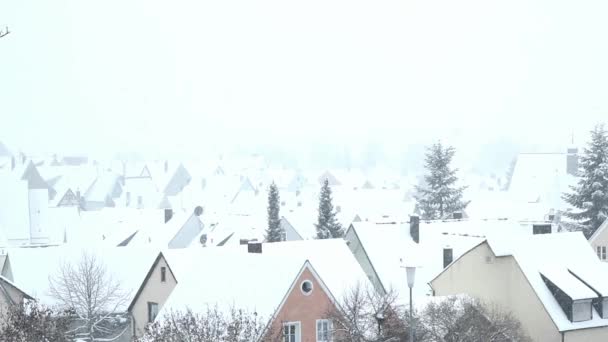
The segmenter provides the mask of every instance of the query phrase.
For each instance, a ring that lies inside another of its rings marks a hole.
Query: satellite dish
[[[197,206],[194,210],[194,214],[197,216],[201,216],[203,212],[203,207],[199,206]]]

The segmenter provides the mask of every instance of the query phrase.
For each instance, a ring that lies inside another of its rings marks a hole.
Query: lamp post
[[[415,276],[416,266],[405,266],[406,270],[407,282],[409,289],[409,304],[410,308],[409,315],[410,322],[409,337],[409,342],[414,342],[414,328],[413,309],[412,292],[415,281]]]

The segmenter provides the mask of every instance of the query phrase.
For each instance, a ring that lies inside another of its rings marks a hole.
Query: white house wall
[[[181,228],[169,243],[169,248],[185,248],[189,246],[195,238],[199,235],[203,228],[203,224],[196,215],[192,215],[184,224]]]
[[[349,229],[345,237],[349,248],[353,254],[366,275],[370,280],[377,291],[383,293],[385,290],[373,267],[360,242],[353,230]]]
[[[30,238],[30,221],[28,197],[28,186],[27,182],[14,182],[13,179],[0,179],[0,227],[10,244],[20,245],[29,242]]]
[[[45,222],[48,222],[48,189],[29,189],[29,207],[31,243],[47,243],[49,239],[49,234],[48,229],[44,226]]]

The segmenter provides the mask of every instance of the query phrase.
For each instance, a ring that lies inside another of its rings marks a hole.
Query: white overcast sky
[[[38,151],[64,150],[69,151],[137,149],[166,150],[240,144],[253,145],[279,139],[284,146],[317,142],[360,144],[372,139],[393,147],[441,139],[456,143],[463,140],[475,146],[503,137],[525,143],[565,143],[573,130],[582,141],[593,124],[608,117],[608,1],[514,0],[402,0],[398,1],[320,0],[297,1],[279,0],[104,0],[0,0],[0,26],[8,25],[12,33],[0,41],[0,140],[16,147]]]

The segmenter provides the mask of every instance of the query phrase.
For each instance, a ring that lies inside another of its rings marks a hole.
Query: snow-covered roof
[[[484,240],[489,235],[507,234],[516,235],[523,234],[528,230],[516,223],[504,220],[445,220],[443,221],[421,221],[419,227],[419,243],[415,243],[411,238],[409,222],[385,224],[378,224],[366,222],[356,222],[351,225],[381,282],[386,291],[393,289],[398,292],[401,304],[410,300],[406,297],[409,292],[406,282],[404,265],[413,264],[417,266],[416,276],[418,285],[414,287],[414,295],[418,297],[429,295],[431,290],[426,284],[444,269],[443,260],[443,248],[451,248],[454,260]]]
[[[592,243],[599,237],[601,236],[608,226],[608,219],[606,219],[591,236],[589,239],[589,242]]]
[[[581,232],[571,233],[545,234],[524,237],[520,236],[505,236],[488,238],[488,244],[496,256],[513,256],[530,284],[559,330],[564,331],[597,327],[608,326],[608,321],[604,319],[593,309],[593,318],[587,321],[577,322],[570,321],[543,280],[541,274],[575,300],[580,299],[597,298],[597,294],[582,282],[595,285],[594,289],[604,297],[608,296],[608,292],[600,292],[608,290],[608,268],[598,259]]]
[[[279,258],[299,258],[302,262],[307,260],[311,263],[329,290],[336,299],[340,300],[352,289],[359,285],[363,287],[371,286],[370,282],[363,270],[348,247],[345,240],[341,239],[324,239],[322,240],[309,240],[266,243],[262,244],[262,253],[268,256]],[[242,246],[241,251],[247,252],[247,246]]]
[[[510,185],[509,191],[514,198],[520,201],[529,202],[541,202],[556,210],[565,210],[568,206],[562,198],[562,194],[569,191],[569,186],[574,185],[577,178],[567,173],[567,153],[522,153],[518,156]]]
[[[163,249],[168,248],[170,243],[180,231],[185,224],[191,220],[195,220],[198,225],[202,226],[202,223],[198,217],[194,215],[193,211],[190,212],[178,210],[179,211],[174,211],[173,215],[169,221],[165,223],[164,220],[159,222],[146,224],[140,228],[127,245],[130,247],[135,246],[152,246],[159,249]]]
[[[82,247],[60,246],[58,247],[34,248],[15,248],[7,249],[13,275],[14,284],[36,299],[47,305],[57,305],[58,301],[52,297],[49,291],[49,278],[57,275],[62,264],[67,263],[77,265],[84,252],[94,255],[98,261],[106,267],[108,275],[121,284],[122,291],[129,294],[128,300],[120,310],[126,310],[156,259],[160,251],[147,248],[135,249],[129,249],[114,247],[105,248],[101,247],[96,248],[91,246]]]
[[[205,312],[208,306],[217,306],[221,310],[227,310],[234,307],[259,313],[260,317],[268,318],[273,314],[303,266],[304,262],[300,258],[280,257],[263,254],[249,254],[233,248],[198,248],[194,249],[175,249],[164,252],[166,258],[179,282],[162,308],[159,317],[172,311],[183,311],[189,308],[197,312]]]

